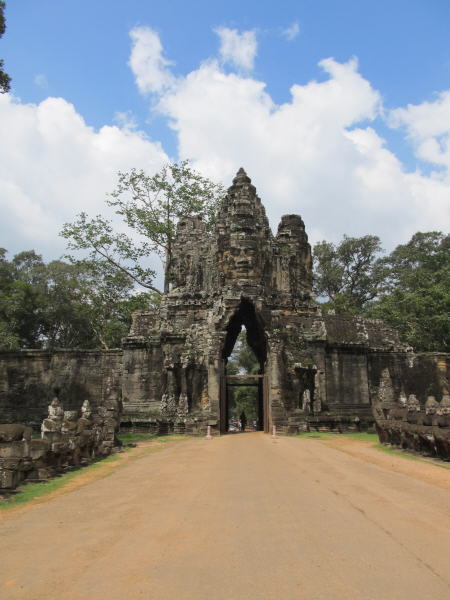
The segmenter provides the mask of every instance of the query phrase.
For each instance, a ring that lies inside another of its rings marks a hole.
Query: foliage
[[[247,342],[245,331],[241,331],[236,341],[234,349],[227,363],[227,374],[258,374],[260,368],[258,360]],[[229,387],[229,409],[230,417],[238,419],[242,412],[245,412],[248,422],[258,419],[257,408],[257,388],[249,386],[240,386],[238,387]]]
[[[4,61],[0,58],[0,93],[5,93],[9,92],[11,79],[9,75],[3,70]],[[2,0],[0,0],[0,39],[6,31],[6,25],[4,13],[5,7],[5,2]]]
[[[227,365],[227,374],[233,375],[240,374],[258,374],[260,368],[259,363],[253,351],[247,341],[246,332],[245,328],[239,333],[234,346],[233,351],[228,360]]]
[[[313,255],[315,271],[314,290],[319,297],[327,298],[327,302],[324,307],[334,309],[338,314],[347,313],[360,313],[364,306],[376,297],[384,275],[379,262],[378,256],[382,251],[380,240],[377,236],[368,235],[360,238],[346,237],[338,244],[323,241],[315,244]]]
[[[138,433],[128,432],[126,433],[121,433],[117,436],[120,441],[123,445],[139,442],[145,441],[152,440],[158,437],[156,433]]]
[[[343,241],[336,245],[322,241],[314,247],[315,292],[327,301],[321,305],[326,312],[332,309],[339,314],[360,314],[368,317],[381,319],[399,331],[402,339],[419,351],[449,351],[450,344],[450,236],[439,232],[417,232],[407,244],[400,245],[387,257],[377,256],[381,250],[379,239],[373,235],[355,239],[344,236]]]
[[[132,311],[153,306],[157,301],[154,294],[147,292],[135,294],[128,276],[111,268],[110,264],[101,265],[96,261],[78,261],[73,264],[55,260],[45,265],[40,256],[32,250],[17,254],[10,262],[6,261],[6,251],[0,252],[0,349],[67,347],[72,348],[119,347],[121,339],[128,333]]]
[[[387,257],[382,262],[386,276],[380,296],[366,311],[367,316],[380,318],[397,329],[404,340],[411,344],[416,350],[429,351],[450,351],[450,236],[439,232],[417,232],[407,244],[400,245]]]
[[[212,224],[218,203],[222,194],[222,188],[203,177],[189,167],[188,160],[164,166],[159,172],[151,176],[135,169],[118,175],[118,184],[107,202],[124,221],[130,233],[117,233],[111,222],[99,215],[92,219],[82,212],[74,223],[64,225],[61,235],[68,240],[68,245],[71,250],[88,250],[90,261],[101,260],[103,265],[107,262],[116,270],[126,274],[138,285],[156,292],[161,293],[154,285],[155,270],[142,266],[142,260],[154,253],[164,262],[164,292],[169,290],[169,274],[172,258],[172,252],[178,218],[183,216],[197,215],[203,218],[208,226]]]
[[[296,435],[296,437],[303,438],[324,440],[325,441],[332,441],[338,438],[340,439],[345,438],[353,440],[360,441],[370,442],[376,445],[379,441],[377,433],[359,432],[319,432],[313,431],[311,432],[302,432]]]

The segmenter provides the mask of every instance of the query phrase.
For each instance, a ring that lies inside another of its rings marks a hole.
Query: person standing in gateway
[[[244,411],[243,410],[240,416],[241,431],[244,432],[245,432],[246,427],[247,423],[247,419]]]

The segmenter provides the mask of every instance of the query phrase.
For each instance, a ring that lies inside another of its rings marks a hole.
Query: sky
[[[12,254],[33,248],[48,261],[65,254],[65,241],[58,234],[64,222],[71,222],[79,212],[106,215],[105,198],[115,188],[118,172],[140,167],[152,175],[166,162],[189,159],[196,170],[227,187],[240,166],[244,167],[257,189],[275,232],[282,214],[301,214],[311,243],[325,239],[336,243],[344,236],[378,235],[388,252],[418,231],[450,231],[450,2],[446,0],[332,0],[192,2],[179,1],[111,0],[6,0],[7,31],[0,41],[0,55],[12,80],[11,93],[0,95],[0,245]]]

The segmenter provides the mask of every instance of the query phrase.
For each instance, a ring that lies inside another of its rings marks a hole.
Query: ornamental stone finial
[[[251,180],[247,175],[244,169],[241,167],[238,171],[234,179],[233,180],[233,185],[242,185],[246,183],[251,183]]]

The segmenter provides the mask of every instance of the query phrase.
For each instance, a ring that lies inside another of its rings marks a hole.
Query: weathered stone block
[[[22,478],[20,472],[15,470],[0,469],[0,489],[15,489],[20,482]]]
[[[19,424],[4,424],[0,426],[0,442],[4,442],[19,441],[25,438],[27,441],[31,440],[32,432],[32,428],[25,425]]]
[[[38,440],[33,440],[30,442],[29,449],[30,459],[36,460],[46,455],[50,451],[51,447],[51,441],[44,439],[40,439]]]
[[[18,458],[18,459],[26,457],[29,455],[29,443],[26,441],[17,441],[13,442],[5,443],[0,443],[0,458]]]

